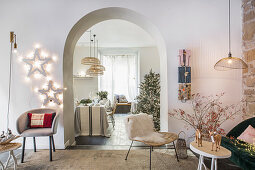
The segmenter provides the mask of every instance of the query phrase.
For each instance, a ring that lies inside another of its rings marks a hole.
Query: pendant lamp
[[[93,64],[93,66],[92,64],[88,70],[87,70],[86,74],[90,76],[100,76],[104,74],[105,68],[103,65],[99,64]],[[96,35],[92,35],[94,36],[94,57],[96,53],[97,50],[97,57],[98,55],[98,40],[97,43],[97,49],[96,51],[95,39]]]
[[[100,60],[98,58],[94,57],[92,57],[91,52],[91,44],[93,41],[91,38],[91,31],[89,31],[90,33],[90,56],[88,57],[86,57],[81,60],[81,64],[86,65],[100,64]]]
[[[244,69],[248,68],[248,65],[240,58],[232,57],[231,48],[231,38],[230,23],[231,19],[230,21],[230,6],[231,8],[230,0],[229,1],[229,21],[228,25],[229,39],[229,52],[228,57],[223,58],[218,61],[214,66],[214,70],[215,69],[219,71],[224,71],[234,69]]]

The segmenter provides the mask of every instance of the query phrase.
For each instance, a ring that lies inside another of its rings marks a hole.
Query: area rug
[[[70,169],[75,170],[129,170],[133,169],[136,170],[149,169],[149,150],[145,149],[139,150],[131,150],[127,162],[125,158],[127,151],[123,150],[57,150],[53,155],[53,160],[51,163],[49,160],[49,154],[48,150],[39,150],[35,153],[31,152],[26,155],[24,163],[18,165],[18,169],[31,170],[40,170],[44,169],[51,170],[61,170],[66,170]],[[181,159],[178,163],[175,156],[170,152],[158,149],[152,152],[152,169],[161,170],[193,170],[197,169],[198,159],[194,156],[189,156],[188,159]]]

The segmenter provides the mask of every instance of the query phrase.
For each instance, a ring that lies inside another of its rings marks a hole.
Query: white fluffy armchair
[[[150,115],[143,113],[139,113],[141,114],[134,114],[129,116],[125,119],[125,123],[126,131],[130,140],[132,141],[129,149],[126,156],[125,160],[127,160],[128,156],[129,153],[133,143],[133,141],[137,141],[142,142],[150,146],[150,170],[151,168],[151,153],[154,146],[161,146],[169,143],[173,143],[174,148],[176,154],[176,152],[174,141],[177,139],[177,134],[166,132],[156,132],[154,128],[153,117]],[[177,159],[179,162],[177,154],[176,155]]]

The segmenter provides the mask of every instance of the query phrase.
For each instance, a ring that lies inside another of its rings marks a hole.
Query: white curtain
[[[125,95],[128,101],[132,101],[136,98],[138,91],[138,64],[137,55],[104,55],[102,56],[101,57],[101,62],[103,66],[104,66],[106,70],[104,73],[104,75],[99,78],[99,90],[102,91],[107,91],[108,93],[108,97],[112,102],[113,100],[114,94],[123,95]]]

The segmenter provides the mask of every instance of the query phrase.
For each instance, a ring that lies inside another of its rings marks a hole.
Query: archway
[[[166,49],[165,44],[161,35],[157,28],[151,23],[143,16],[131,10],[125,8],[115,7],[108,7],[110,8],[105,8],[94,11],[86,15],[77,22],[73,27],[69,33],[67,37],[64,49],[63,60],[63,86],[68,89],[64,93],[63,103],[64,105],[63,111],[64,127],[64,141],[68,146],[74,142],[74,112],[73,89],[73,57],[75,46],[77,42],[84,32],[94,25],[98,23],[106,20],[115,19],[120,19],[128,21],[133,23],[141,27],[146,31],[155,39],[160,57],[161,92],[160,96],[161,104],[160,114],[161,128],[162,131],[168,131],[168,118],[167,114],[168,110],[167,73],[167,62]]]

